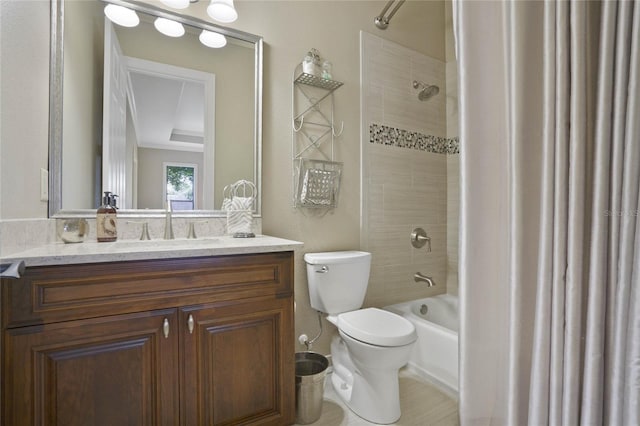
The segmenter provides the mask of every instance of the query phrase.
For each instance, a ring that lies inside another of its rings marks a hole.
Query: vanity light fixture
[[[220,22],[225,23],[230,23],[235,21],[238,17],[237,11],[235,10],[233,0],[211,0],[210,4],[207,8],[207,14],[213,19]]]
[[[140,21],[139,17],[134,10],[122,6],[111,4],[105,5],[104,13],[110,20],[116,24],[126,27],[134,27],[138,25]]]
[[[161,33],[167,36],[172,37],[181,37],[185,32],[184,26],[180,23],[169,19],[158,17],[154,22],[155,28]]]
[[[211,48],[220,48],[225,46],[227,42],[226,38],[224,35],[214,32],[206,30],[203,30],[199,37],[200,42],[204,45]]]
[[[190,2],[190,0],[160,0],[163,4],[169,7],[176,9],[184,9],[188,7]]]

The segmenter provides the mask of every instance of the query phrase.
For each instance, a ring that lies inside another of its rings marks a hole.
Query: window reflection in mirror
[[[171,204],[171,211],[182,210],[196,210],[198,202],[202,195],[199,195],[197,173],[198,168],[197,164],[163,163],[164,177],[164,199]]]
[[[64,65],[63,80],[61,210],[92,209],[99,204],[99,194],[106,190],[118,193],[122,209],[161,209],[165,207],[164,195],[157,189],[164,187],[162,163],[186,163],[198,165],[195,179],[199,186],[193,201],[195,209],[220,210],[224,186],[241,179],[254,181],[257,177],[256,139],[260,132],[256,127],[257,82],[256,43],[227,37],[229,43],[222,49],[213,49],[202,45],[198,39],[201,29],[185,24],[186,33],[181,37],[168,37],[156,31],[153,25],[154,16],[138,12],[142,22],[135,28],[120,27],[106,20],[103,11],[105,3],[97,1],[64,1]]]

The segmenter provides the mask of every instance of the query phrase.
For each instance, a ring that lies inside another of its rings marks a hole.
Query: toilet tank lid
[[[331,264],[350,263],[370,261],[371,253],[360,251],[337,251],[335,252],[307,253],[304,256],[305,263],[313,265],[320,264]]]

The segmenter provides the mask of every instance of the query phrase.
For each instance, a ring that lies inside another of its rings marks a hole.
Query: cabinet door
[[[279,299],[273,298],[249,299],[241,302],[212,305],[182,309],[180,313],[181,321],[188,325],[192,317],[193,331],[181,334],[182,374],[182,425],[245,425],[249,424],[276,425],[292,424],[295,416],[295,400],[293,322],[293,304],[291,296]]]
[[[5,331],[5,347],[3,392],[5,400],[3,425],[62,425],[66,426],[107,425],[178,425],[178,360],[177,311],[173,309],[155,311],[11,329]]]

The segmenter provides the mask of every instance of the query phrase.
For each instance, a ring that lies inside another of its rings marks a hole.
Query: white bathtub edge
[[[447,395],[458,401],[458,367],[457,362],[459,337],[457,331],[416,315],[411,307],[418,303],[441,303],[438,296],[421,299],[386,306],[382,308],[405,318],[414,324],[418,336],[418,340],[413,350],[408,364],[404,368],[417,377],[433,385]],[[441,348],[442,352],[438,350],[434,352],[434,348]]]

